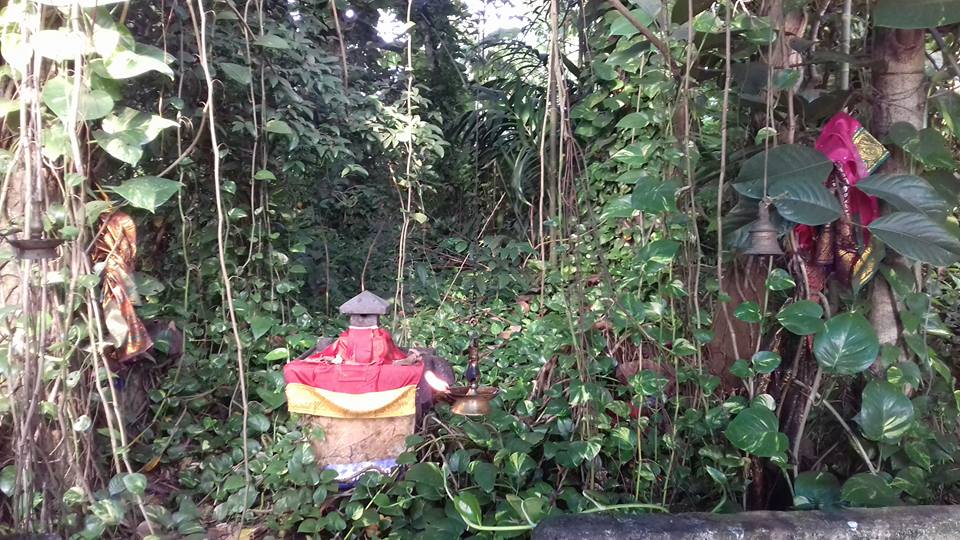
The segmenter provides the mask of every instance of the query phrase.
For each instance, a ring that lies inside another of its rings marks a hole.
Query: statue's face
[[[350,326],[359,327],[366,327],[379,326],[379,316],[375,315],[351,315],[349,322]]]

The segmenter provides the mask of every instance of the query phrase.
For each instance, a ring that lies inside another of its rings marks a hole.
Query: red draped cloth
[[[887,156],[885,149],[851,115],[841,112],[835,115],[824,127],[815,144],[816,149],[834,163],[834,169],[825,184],[840,200],[842,215],[836,222],[817,227],[799,224],[795,228],[795,246],[802,259],[807,271],[811,296],[822,290],[831,272],[844,283],[848,283],[862,252],[861,248],[869,243],[869,233],[864,227],[879,216],[879,201],[856,188],[856,184],[875,170]],[[856,229],[855,224],[862,226]]]
[[[423,373],[424,364],[419,362],[412,365],[399,365],[393,364],[369,365],[334,364],[304,360],[294,360],[284,366],[284,378],[287,383],[297,383],[320,389],[352,394],[364,394],[396,389],[418,384]]]
[[[361,364],[373,364],[390,363],[394,361],[404,359],[407,355],[395,345],[389,332],[381,328],[362,328],[350,327],[338,337],[334,343],[321,351],[310,356],[308,360],[332,359],[339,356],[344,363]]]

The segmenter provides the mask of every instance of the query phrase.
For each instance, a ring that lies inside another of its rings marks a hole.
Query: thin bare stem
[[[193,26],[198,42],[198,56],[206,84],[207,93],[205,106],[209,119],[208,123],[212,155],[214,192],[217,214],[217,235],[218,259],[231,328],[233,334],[238,372],[238,379],[242,403],[242,411],[243,421],[241,429],[244,475],[245,481],[243,501],[247,501],[251,480],[249,467],[248,432],[248,424],[249,408],[246,383],[246,368],[233,299],[230,275],[226,265],[225,240],[225,218],[221,193],[221,181],[219,146],[216,128],[214,85],[209,66],[207,53],[206,18],[206,11],[202,0],[197,0],[199,15],[199,25],[191,2],[187,2]],[[248,506],[244,503],[240,518],[242,524]]]

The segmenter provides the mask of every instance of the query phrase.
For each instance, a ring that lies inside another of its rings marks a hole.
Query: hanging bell
[[[778,231],[771,221],[769,209],[770,204],[765,201],[760,203],[757,220],[754,223],[749,232],[749,247],[745,250],[745,254],[762,256],[763,255],[784,255],[777,239]]]

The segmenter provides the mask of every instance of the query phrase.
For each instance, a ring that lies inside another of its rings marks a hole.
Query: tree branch
[[[951,66],[956,76],[960,77],[960,67],[945,42],[941,33],[937,29],[930,27],[929,31],[936,42],[941,51],[945,61]]]
[[[664,57],[671,72],[677,74],[675,65],[672,56],[666,43],[661,40],[645,25],[638,20],[620,0],[609,0],[612,7],[622,15],[656,48],[657,48]]]

